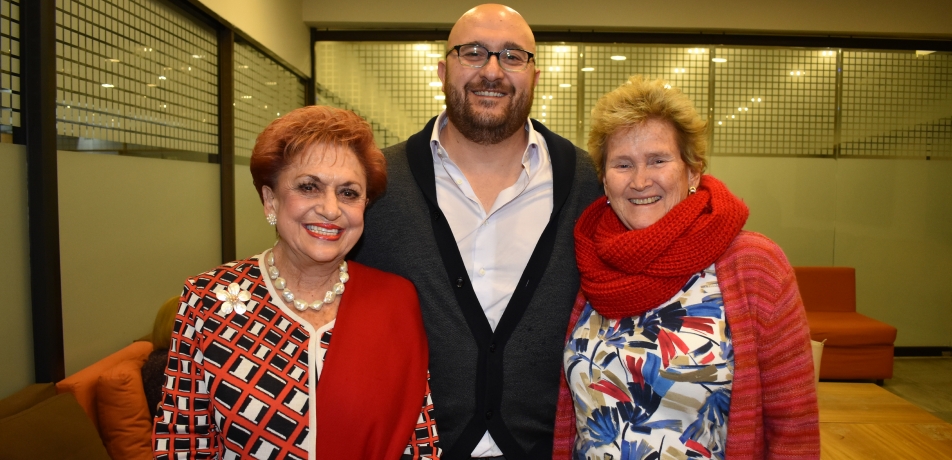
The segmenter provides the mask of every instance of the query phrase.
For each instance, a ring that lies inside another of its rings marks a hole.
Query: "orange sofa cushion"
[[[100,375],[107,370],[124,361],[139,357],[147,357],[153,348],[152,342],[133,342],[133,343],[56,383],[57,393],[72,393],[98,431],[99,427],[97,409],[97,395],[96,388],[98,384]]]
[[[825,347],[860,347],[874,345],[886,345],[892,347],[897,334],[896,328],[885,323],[854,312],[806,311],[812,340],[821,342],[826,340]]]
[[[809,312],[827,311],[848,312],[856,312],[855,269],[852,267],[794,267],[797,282],[805,310]]]
[[[107,370],[100,376],[97,388],[97,404],[100,435],[112,459],[141,460],[153,459],[151,445],[152,420],[144,392],[141,370],[147,356],[142,356],[122,362]]]
[[[73,395],[66,393],[50,397],[29,408],[0,420],[0,460],[31,460],[46,459],[69,460],[109,460],[109,456],[94,427]]]

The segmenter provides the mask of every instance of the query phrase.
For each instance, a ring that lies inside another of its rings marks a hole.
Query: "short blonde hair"
[[[628,81],[599,99],[592,111],[591,128],[588,141],[588,148],[596,167],[599,179],[603,181],[606,161],[605,147],[612,135],[623,130],[639,126],[652,119],[669,122],[675,130],[681,157],[689,169],[698,174],[702,174],[707,168],[707,124],[699,115],[690,99],[678,89],[671,86],[661,79],[649,81],[640,75],[631,76]]]
[[[180,302],[180,297],[176,296],[170,298],[163,303],[156,315],[151,338],[154,350],[168,350],[170,347],[172,331]]]

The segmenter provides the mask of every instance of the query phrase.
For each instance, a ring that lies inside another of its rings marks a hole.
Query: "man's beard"
[[[466,96],[472,91],[492,91],[504,86],[500,83],[483,80],[479,84],[469,83],[461,90],[449,87],[447,93],[447,116],[454,126],[466,139],[481,145],[495,145],[507,139],[524,127],[530,113],[533,99],[533,89],[531,85],[523,94],[515,94],[511,88],[506,91],[512,95],[503,115],[499,116],[477,113],[472,105],[467,101]]]

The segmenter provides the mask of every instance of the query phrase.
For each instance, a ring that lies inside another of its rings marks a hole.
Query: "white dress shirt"
[[[448,155],[440,142],[440,133],[448,121],[445,111],[438,119],[431,136],[431,142],[438,204],[450,225],[473,288],[490,325],[494,331],[499,322],[535,247],[550,218],[553,207],[553,176],[550,158],[545,141],[527,121],[528,145],[522,157],[523,170],[516,182],[500,192],[490,210],[486,212],[467,179]],[[472,453],[472,457],[490,457],[503,455],[487,431]]]

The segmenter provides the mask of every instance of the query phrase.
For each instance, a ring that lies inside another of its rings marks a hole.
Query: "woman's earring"
[[[267,222],[272,226],[275,226],[277,221],[276,215],[273,213],[269,213],[266,217]]]
[[[690,187],[689,188],[689,195],[692,195],[696,193],[697,191],[696,187],[692,187],[694,186]]]
[[[609,205],[610,205],[611,202],[609,198],[606,198],[606,204]]]

